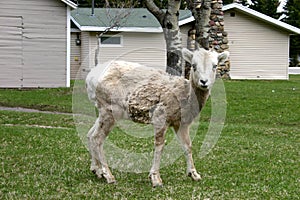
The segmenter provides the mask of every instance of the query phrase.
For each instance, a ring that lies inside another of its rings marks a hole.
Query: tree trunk
[[[198,48],[199,46],[208,50],[210,46],[209,41],[210,22],[211,8],[211,0],[186,0],[188,8],[192,13],[193,17],[195,18],[195,22],[194,27],[190,30],[188,34],[189,36],[189,42],[192,42],[192,44],[189,44],[190,50],[194,51],[194,50]],[[185,70],[184,74],[186,79],[189,79],[190,71],[191,67],[189,63],[185,62]]]
[[[146,4],[148,9],[158,20],[163,28],[167,51],[167,67],[165,71],[172,75],[182,76],[182,51],[181,53],[182,47],[182,40],[180,31],[178,23],[180,4],[181,6],[181,0],[168,0],[168,7],[166,12],[158,8],[156,4],[151,0],[146,0]]]
[[[201,0],[187,0],[188,7],[192,12],[195,19],[195,24],[193,28],[189,32],[189,40],[188,42],[190,50],[196,50],[195,43],[206,49],[213,49],[219,53],[229,49],[228,40],[228,33],[224,29],[224,14],[222,10],[223,2],[222,0],[203,0],[201,3]],[[230,60],[228,60],[223,64],[219,65],[217,69],[217,77],[226,79],[230,79]],[[185,73],[187,79],[190,70],[188,65],[185,66],[186,71]]]
[[[188,7],[191,11],[195,19],[196,39],[196,43],[197,43],[202,47],[208,50],[209,48],[209,38],[210,24],[209,24],[211,12],[211,0],[187,0]]]

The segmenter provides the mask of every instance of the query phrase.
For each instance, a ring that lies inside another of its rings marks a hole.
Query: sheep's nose
[[[207,79],[205,80],[200,80],[200,83],[203,85],[207,85],[205,84],[209,81]]]

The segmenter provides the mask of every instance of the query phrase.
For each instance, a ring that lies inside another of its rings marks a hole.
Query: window
[[[100,38],[101,45],[105,47],[118,47],[122,46],[123,43],[122,38],[123,40],[122,36],[118,35],[105,35]]]
[[[236,13],[235,12],[231,12],[230,15],[231,17],[235,17]]]

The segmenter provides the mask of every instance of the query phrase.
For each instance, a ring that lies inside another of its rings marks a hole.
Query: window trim
[[[100,46],[103,47],[123,47],[123,35],[112,35],[107,34],[103,35],[99,38]],[[101,42],[101,38],[104,37],[119,37],[120,39],[120,44],[104,44]]]

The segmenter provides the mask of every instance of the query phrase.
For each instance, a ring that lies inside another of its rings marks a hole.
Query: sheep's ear
[[[191,64],[192,63],[193,53],[193,52],[185,48],[183,48],[182,51],[183,59]]]
[[[229,52],[227,51],[225,51],[221,53],[218,55],[218,63],[222,63],[221,64],[225,62],[227,59],[228,61],[229,56]]]

